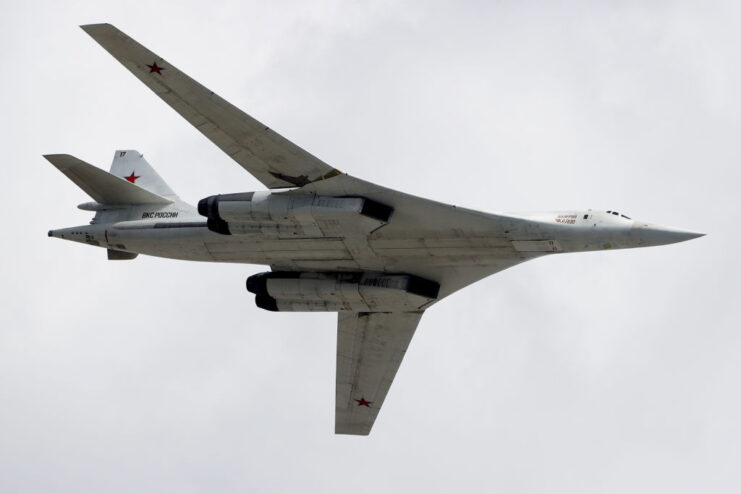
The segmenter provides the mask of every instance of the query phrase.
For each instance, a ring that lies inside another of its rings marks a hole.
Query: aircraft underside
[[[65,153],[44,156],[93,199],[78,207],[96,213],[90,225],[52,230],[50,236],[106,248],[110,260],[132,260],[139,254],[195,261],[243,263],[270,266],[270,271],[248,277],[245,288],[254,296],[257,307],[273,311],[329,311],[338,313],[335,433],[367,436],[372,428],[408,346],[425,310],[450,294],[489,275],[542,255],[663,245],[701,236],[693,233],[634,220],[616,211],[580,210],[522,214],[489,214],[425,199],[367,182],[331,167],[224,100],[110,24],[81,26],[86,32],[144,84],[269,190],[209,196],[201,200],[196,208],[180,199],[136,150],[117,150],[109,173]]]

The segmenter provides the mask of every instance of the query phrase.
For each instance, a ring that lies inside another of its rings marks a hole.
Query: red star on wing
[[[140,178],[140,176],[136,176],[134,171],[132,171],[131,175],[126,177],[123,177],[127,180],[132,183],[135,183],[136,179]]]
[[[156,62],[152,62],[154,63],[150,65],[148,63],[147,66],[150,70],[150,73],[156,73],[162,75],[161,71],[165,68],[158,66]]]
[[[370,406],[373,402],[368,401],[363,398],[365,397],[361,397],[361,399],[355,399],[354,402],[355,400],[358,404],[358,406],[363,406],[371,408],[370,407]]]

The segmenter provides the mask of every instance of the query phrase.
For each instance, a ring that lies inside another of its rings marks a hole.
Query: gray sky
[[[144,492],[508,492],[513,493],[738,492],[741,487],[741,406],[739,217],[741,76],[738,2],[339,2],[147,2],[133,8],[126,2],[30,1],[4,6],[0,24],[5,185],[0,324],[0,489],[3,493]],[[330,164],[359,177],[422,196],[488,211],[616,208],[635,218],[708,233],[708,237],[666,247],[547,257],[497,274],[450,297],[425,315],[370,438],[334,436],[335,314],[273,314],[256,308],[243,283],[260,266],[187,263],[141,256],[132,262],[107,262],[104,250],[46,238],[47,229],[87,223],[89,214],[74,207],[88,198],[40,156],[44,153],[69,153],[107,169],[115,149],[137,148],[183,198],[192,202],[215,193],[261,190],[262,186],[172,111],[76,26],[93,22],[113,23],[227,99]]]

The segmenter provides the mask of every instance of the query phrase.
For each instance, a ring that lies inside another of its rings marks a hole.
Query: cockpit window
[[[610,214],[622,217],[623,218],[628,219],[630,220],[631,218],[627,216],[616,211],[609,210],[605,212],[608,214]]]

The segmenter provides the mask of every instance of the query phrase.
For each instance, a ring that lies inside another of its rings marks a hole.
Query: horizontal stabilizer
[[[94,200],[101,204],[114,205],[161,204],[169,204],[173,201],[154,193],[126,180],[89,164],[70,155],[62,154],[53,154],[43,156],[84,191]]]

